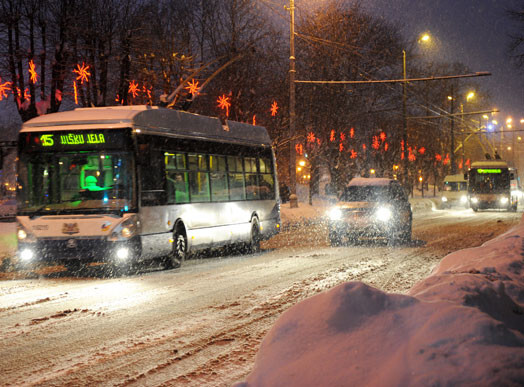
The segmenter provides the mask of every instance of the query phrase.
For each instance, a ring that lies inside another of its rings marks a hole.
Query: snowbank
[[[524,385],[524,223],[479,247],[456,252],[445,257],[430,276],[413,287],[408,295],[388,294],[359,282],[349,282],[310,298],[292,307],[282,315],[264,339],[257,355],[255,366],[246,381],[236,386],[329,386],[368,385],[376,386],[445,385]]]

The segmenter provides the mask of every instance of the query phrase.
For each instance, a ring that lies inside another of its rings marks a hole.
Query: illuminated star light
[[[29,66],[30,80],[34,85],[37,81],[37,79],[38,75],[35,68],[35,65],[32,59],[31,61],[30,59]]]
[[[83,84],[85,79],[86,82],[89,82],[89,78],[92,74],[88,71],[90,67],[83,62],[82,61],[82,65],[78,64],[76,66],[78,67],[75,69],[73,69],[73,72],[77,74],[76,80],[78,81],[79,80],[81,84]]]
[[[78,104],[78,100],[77,85],[75,80],[73,83],[74,94],[74,98],[75,104],[79,105]]]
[[[1,77],[0,80],[0,101],[3,100],[4,96],[6,99],[8,96],[7,92],[11,90],[11,88],[12,82],[7,82],[1,83]]]
[[[272,101],[274,102],[272,103],[270,111],[271,111],[271,116],[276,116],[278,109],[279,108],[277,103],[276,101]]]
[[[199,82],[192,79],[185,88],[186,89],[190,92],[189,93],[195,96],[197,95],[200,88],[198,87]]]
[[[139,92],[138,87],[138,83],[136,83],[133,79],[129,84],[128,93],[132,94],[132,97],[135,98],[136,98]]]
[[[315,134],[313,132],[309,132],[307,136],[307,141],[310,143],[314,143],[315,141]]]
[[[226,110],[226,117],[230,116],[229,115],[229,108],[231,105],[231,103],[229,101],[229,96],[228,98],[225,94],[221,96],[219,96],[217,101],[218,103],[218,107]]]

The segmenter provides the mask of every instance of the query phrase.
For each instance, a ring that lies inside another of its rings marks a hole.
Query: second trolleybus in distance
[[[93,261],[104,261],[127,267],[129,263],[164,256],[172,267],[178,267],[188,253],[201,249],[241,243],[256,251],[261,240],[269,238],[280,230],[280,208],[274,155],[266,128],[227,120],[224,126],[219,119],[162,108],[146,106],[125,107],[89,108],[40,116],[25,123],[19,135],[18,187],[17,200],[17,228],[19,261],[28,264],[50,261],[62,263],[70,268]]]
[[[473,162],[466,176],[468,181],[468,194],[470,207],[475,211],[482,209],[499,209],[511,211],[516,211],[518,203],[518,196],[516,192],[511,189],[511,181],[517,179],[515,170],[511,169],[505,160],[487,160],[483,161]]]

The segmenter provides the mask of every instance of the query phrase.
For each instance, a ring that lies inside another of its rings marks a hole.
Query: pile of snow
[[[388,294],[359,282],[349,282],[310,298],[292,307],[282,315],[264,339],[257,355],[255,366],[246,381],[236,386],[315,386],[382,385],[394,386],[417,385],[524,385],[524,223],[479,247],[458,251],[445,257],[430,276],[413,287],[408,295]]]

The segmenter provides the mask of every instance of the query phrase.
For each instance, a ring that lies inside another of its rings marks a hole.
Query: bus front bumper
[[[55,264],[77,262],[81,263],[102,262],[122,262],[134,260],[140,256],[141,246],[139,238],[136,237],[126,241],[110,241],[105,238],[71,238],[49,239],[39,239],[35,242],[19,242],[18,247],[18,261],[22,264],[30,265],[39,264]]]

